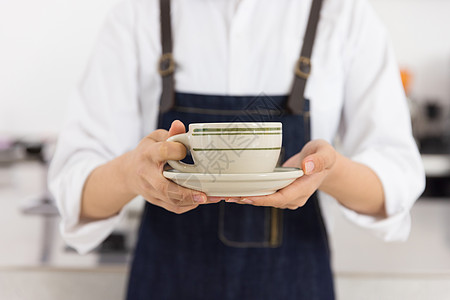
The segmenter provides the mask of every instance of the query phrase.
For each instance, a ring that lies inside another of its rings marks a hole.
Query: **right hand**
[[[185,146],[177,142],[167,142],[166,140],[171,136],[185,132],[185,128],[183,123],[179,121],[174,121],[169,131],[160,129],[154,131],[142,140],[136,148],[128,153],[128,157],[124,166],[128,181],[127,185],[134,194],[143,196],[149,202],[177,214],[184,213],[198,207],[199,204],[211,203],[215,203],[218,199],[208,201],[207,197],[204,193],[182,187],[165,178],[162,174],[164,166],[167,160],[182,160],[186,155],[186,150]]]

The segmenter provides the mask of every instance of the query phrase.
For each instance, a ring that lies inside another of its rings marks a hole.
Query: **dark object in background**
[[[9,165],[26,160],[36,160],[40,162],[45,164],[48,160],[45,150],[49,143],[44,140],[36,139],[23,139],[3,137],[0,136],[0,164],[5,165]]]
[[[420,139],[419,140],[419,148],[421,153],[424,154],[449,154],[450,152],[450,138],[446,136],[442,135],[438,135],[434,136],[427,136]]]
[[[33,160],[37,161],[42,165],[45,170],[44,175],[42,179],[43,189],[43,193],[22,207],[22,211],[24,214],[47,215],[58,215],[58,211],[55,204],[53,199],[50,194],[47,187],[47,176],[49,159],[46,156],[45,150],[47,145],[44,141],[40,140],[33,141],[31,140],[20,140],[15,143],[16,147],[21,148],[25,155],[24,159],[29,160]]]
[[[429,198],[450,198],[450,107],[447,101],[441,99],[429,98],[424,101],[419,110],[420,114],[415,120],[415,136],[424,163],[426,174],[426,187],[422,197]]]
[[[424,192],[421,197],[434,198],[448,198],[450,195],[450,176],[447,176],[443,177],[427,177],[426,180],[426,188]]]
[[[448,128],[450,121],[450,117],[447,112],[448,110],[446,106],[436,99],[428,99],[425,103],[422,109],[422,121],[420,125],[421,134],[417,136],[420,152],[423,154],[450,154],[450,128]]]
[[[19,159],[23,159],[24,155],[22,150],[19,146],[18,148],[17,142],[13,139],[6,137],[1,137],[0,135],[0,166],[9,166],[15,162],[21,160]]]
[[[426,104],[425,108],[425,112],[426,116],[429,121],[438,120],[442,115],[442,109],[441,105],[436,102],[430,102]]]
[[[43,162],[45,161],[43,151],[44,147],[44,143],[42,142],[36,142],[32,143],[25,143],[24,145],[25,151],[28,157],[31,158],[35,158],[40,161]]]
[[[113,232],[102,242],[98,249],[98,252],[103,254],[104,253],[125,253],[127,249],[126,248],[126,244],[125,235],[122,233]]]
[[[46,163],[47,160],[44,152],[46,144],[44,141],[34,141],[20,140],[16,142],[16,144],[19,148],[22,148],[26,156],[26,159],[34,160],[38,160],[42,163]]]
[[[127,240],[125,234],[121,232],[113,232],[97,247],[92,252],[98,253],[102,255],[115,254],[124,254],[129,252],[126,244]],[[64,251],[69,252],[76,252],[76,250],[67,244]]]

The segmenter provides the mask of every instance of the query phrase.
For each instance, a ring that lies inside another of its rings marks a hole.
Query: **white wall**
[[[370,1],[388,29],[393,43],[400,66],[408,68],[413,73],[411,96],[418,101],[424,101],[428,99],[435,99],[450,106],[450,1],[444,0],[372,0]]]
[[[68,96],[73,89],[84,67],[99,29],[108,10],[117,0],[0,0],[0,134],[29,134],[50,135],[56,133],[62,125]]]
[[[67,99],[83,70],[99,28],[107,11],[117,0],[0,0],[0,134],[55,134],[59,129],[63,121]],[[430,97],[450,102],[450,1],[442,0],[370,0],[390,31],[399,62],[403,66],[408,67],[414,74],[412,95],[419,100]]]

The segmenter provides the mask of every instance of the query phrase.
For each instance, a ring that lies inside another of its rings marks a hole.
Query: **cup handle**
[[[197,173],[197,167],[193,164],[187,164],[183,162],[179,161],[169,160],[166,162],[173,168],[179,171],[187,173]],[[182,144],[188,149],[190,148],[189,137],[189,133],[183,133],[185,134],[181,134],[175,135],[167,139],[167,141],[172,142],[178,142]]]

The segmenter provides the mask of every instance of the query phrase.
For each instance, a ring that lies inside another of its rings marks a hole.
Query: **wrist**
[[[327,193],[329,193],[330,189],[338,182],[338,178],[340,177],[343,170],[345,170],[345,157],[339,153],[340,152],[335,151],[335,159],[333,164],[327,169],[327,173],[324,179],[319,187],[319,190],[321,190]]]
[[[131,198],[130,200],[138,195],[135,188],[134,189],[134,184],[135,180],[133,180],[132,159],[132,151],[129,151],[120,156],[116,158],[117,168],[117,176],[118,174],[117,182],[119,183],[124,194]]]
[[[115,215],[130,201],[136,196],[129,188],[128,184],[126,182],[127,174],[124,161],[126,161],[124,156],[120,156],[96,168],[87,178],[83,191],[80,217],[88,219],[104,219]]]

